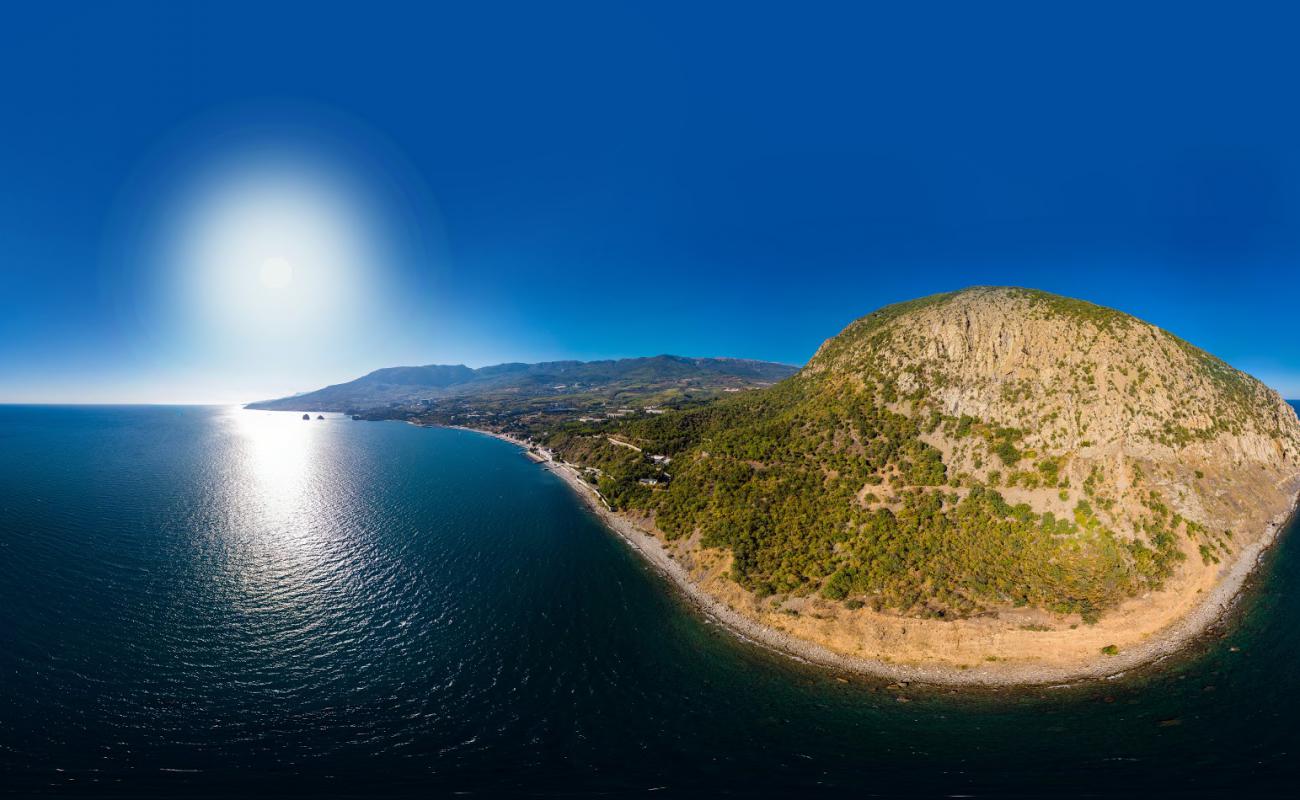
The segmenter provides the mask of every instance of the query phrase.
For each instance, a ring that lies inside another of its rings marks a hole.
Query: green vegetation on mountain
[[[658,526],[671,538],[701,530],[704,545],[725,547],[732,551],[734,576],[745,587],[763,594],[819,590],[828,598],[868,597],[874,605],[936,615],[973,613],[991,601],[1006,600],[1092,614],[1140,588],[1159,584],[1179,555],[1164,538],[1153,548],[1136,541],[1123,544],[1086,513],[1078,522],[1009,505],[998,492],[977,481],[950,479],[939,451],[922,440],[927,427],[944,423],[944,417],[917,418],[888,410],[868,396],[828,388],[822,376],[723,401],[701,410],[622,424],[618,431],[654,452],[672,456],[671,479],[661,492],[639,484],[649,465],[633,451],[610,444],[603,460],[579,449],[582,438],[564,434],[551,442],[576,463],[597,463],[605,474],[599,485],[613,504],[653,511]],[[886,492],[893,502],[879,502]]]
[[[698,536],[700,546],[729,550],[734,580],[760,596],[807,594],[914,615],[951,618],[975,615],[1003,605],[1029,605],[1094,620],[1121,600],[1162,586],[1192,551],[1207,565],[1231,552],[1231,513],[1222,496],[1296,473],[1300,425],[1281,399],[1253,379],[1172,336],[1118,311],[1030,290],[980,288],[892,305],[858,320],[825,344],[802,372],[768,389],[745,392],[676,413],[583,423],[573,421],[528,432],[571,462],[582,464],[614,507],[650,515],[669,539]]]
[[[253,410],[336,411],[382,418],[423,414],[438,422],[482,425],[484,419],[494,418],[498,427],[519,416],[532,414],[569,415],[582,412],[597,413],[653,407],[690,406],[735,391],[767,386],[793,374],[797,369],[785,364],[739,359],[662,356],[586,362],[563,361],[532,364],[510,363],[473,369],[457,364],[383,368],[352,381],[293,396],[249,404]]]

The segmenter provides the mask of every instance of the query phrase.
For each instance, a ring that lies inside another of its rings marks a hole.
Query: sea
[[[1300,781],[1300,551],[1295,530],[1286,530],[1223,625],[1174,658],[1117,678],[1072,686],[982,690],[905,686],[813,667],[747,643],[706,619],[591,514],[567,485],[507,443],[473,432],[225,407],[0,407],[0,792],[13,795],[118,796],[784,796],[891,797],[1293,796]]]

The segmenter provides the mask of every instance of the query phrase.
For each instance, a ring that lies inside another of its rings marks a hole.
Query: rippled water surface
[[[613,793],[661,788],[754,794],[824,787],[841,795],[884,794],[1289,794],[1300,779],[1300,647],[1295,536],[1288,532],[1229,630],[1198,645],[1193,655],[1136,677],[1078,688],[973,694],[898,688],[825,674],[742,644],[699,618],[583,509],[565,485],[504,443],[472,433],[222,408],[0,408],[0,790],[16,793],[415,794],[427,791]]]

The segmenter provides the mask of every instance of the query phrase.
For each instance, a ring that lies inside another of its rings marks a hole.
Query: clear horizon
[[[47,405],[58,406],[241,406],[258,401],[276,399],[312,391],[330,385],[347,382],[361,377],[365,372],[345,378],[279,395],[269,395],[252,397],[209,399],[182,398],[147,400],[102,400],[92,399],[70,400],[50,400],[46,399],[28,400],[14,400],[0,399],[0,405],[25,406]],[[1277,389],[1284,399],[1292,403],[1300,403],[1300,390],[1293,396]],[[463,365],[475,369],[502,363],[512,363],[509,361],[490,364]],[[699,358],[728,358],[728,356],[688,356]],[[424,366],[412,364],[394,364],[385,366]],[[680,354],[657,354],[653,355],[682,355]],[[624,358],[636,358],[640,356],[628,356]],[[792,365],[800,368],[803,364]]]

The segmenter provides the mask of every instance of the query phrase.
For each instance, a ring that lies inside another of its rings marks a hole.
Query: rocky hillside
[[[1300,425],[1292,408],[1263,384],[1165,331],[1117,311],[1028,289],[979,287],[890,306],[859,319],[823,346],[799,374],[769,389],[737,395],[705,408],[588,432],[568,429],[550,443],[601,469],[600,487],[618,508],[645,515],[669,538],[729,553],[733,580],[758,596],[814,596],[903,615],[952,618],[976,616],[1004,607],[1033,607],[1094,621],[1125,599],[1159,589],[1173,576],[1216,570],[1262,533],[1271,518],[1290,507],[1300,483]],[[625,447],[608,448],[600,439],[612,433],[672,462],[658,478],[647,478],[647,463]]]
[[[859,320],[822,346],[802,374],[808,379],[823,375],[830,384],[844,384],[904,411],[918,408],[1022,430],[1025,445],[1045,451],[1094,457],[1107,453],[1160,460],[1296,463],[1300,442],[1295,413],[1280,396],[1256,380],[1169,333],[1123,313],[1080,301],[1024,289],[980,287],[888,307]],[[948,435],[946,452],[970,454]],[[978,470],[969,457],[958,464]]]

